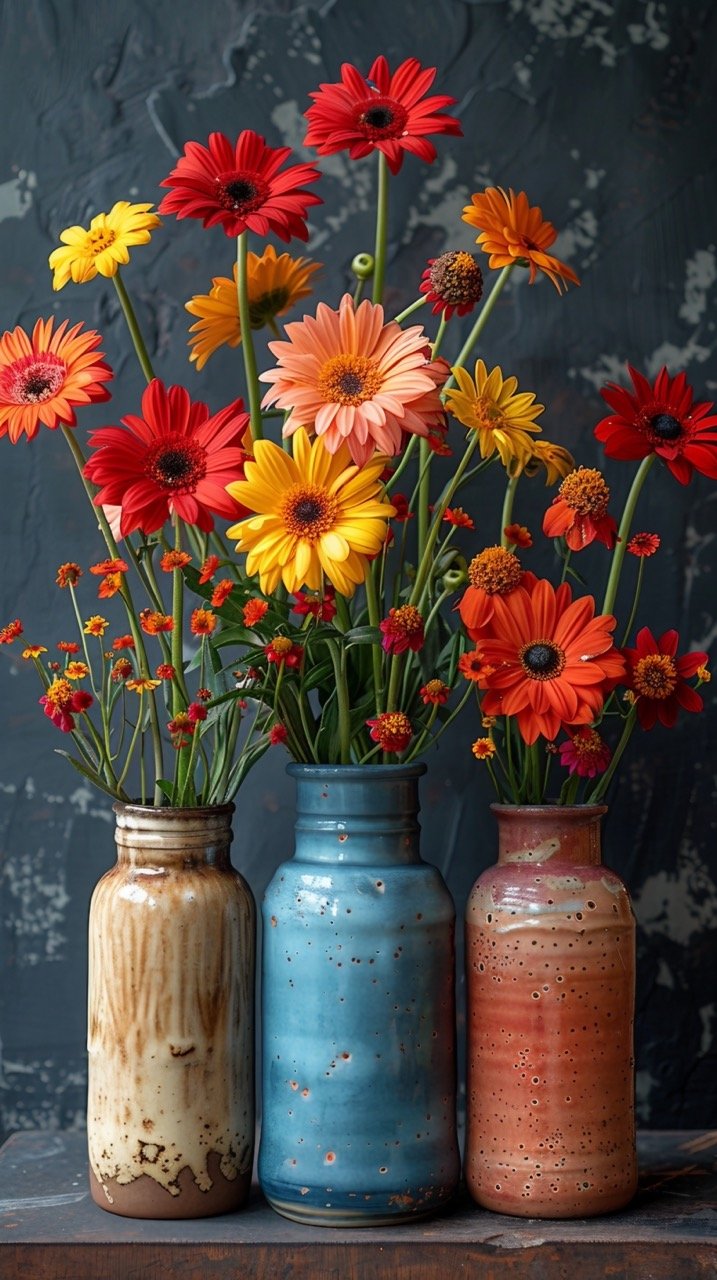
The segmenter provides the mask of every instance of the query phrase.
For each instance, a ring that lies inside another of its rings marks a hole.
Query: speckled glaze
[[[418,847],[418,780],[426,766],[290,766],[298,791],[295,857],[279,868],[267,890],[263,906],[263,1116],[258,1175],[269,1202],[286,1217],[322,1225],[374,1225],[422,1216],[442,1206],[455,1192],[460,1172],[455,1120],[454,905],[439,871],[421,860]]]
[[[479,878],[470,895],[466,915],[466,955],[468,990],[468,1049],[466,1179],[471,1194],[481,1206],[506,1214],[548,1218],[592,1216],[622,1208],[636,1192],[637,1174],[635,1141],[633,1031],[635,954],[635,923],[626,886],[600,862],[600,821],[604,806],[493,806],[499,825],[499,861]]]
[[[254,1033],[255,909],[250,889],[229,861],[232,805],[201,809],[165,809],[116,804],[118,862],[96,886],[90,909],[88,1043],[89,1062],[88,1137],[92,1196],[102,1208],[128,1217],[183,1218],[206,1216],[239,1208],[249,1192],[254,1142]]]

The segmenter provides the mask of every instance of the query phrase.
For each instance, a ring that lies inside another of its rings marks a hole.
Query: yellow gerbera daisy
[[[274,246],[268,245],[261,256],[249,251],[247,273],[251,328],[259,329],[268,324],[273,326],[274,318],[288,311],[294,304],[311,293],[310,276],[322,266],[303,257],[293,258],[288,252],[277,256]],[[214,277],[209,295],[197,295],[184,305],[186,310],[200,319],[190,327],[190,359],[201,370],[211,355],[224,343],[234,349],[241,341],[237,286],[237,269],[235,264],[232,278]]]
[[[293,459],[271,441],[259,440],[254,443],[254,460],[245,462],[245,479],[226,486],[229,494],[255,514],[228,529],[228,537],[238,539],[237,550],[247,551],[247,574],[259,573],[262,593],[269,596],[281,581],[292,594],[306,586],[309,590],[322,591],[325,578],[345,597],[352,596],[357,585],[365,580],[369,557],[378,554],[385,540],[388,520],[396,511],[384,497],[380,477],[385,459],[379,458],[360,468],[352,464],[346,445],[331,455],[320,436],[311,441],[303,427],[293,434]]]
[[[71,280],[76,283],[85,283],[99,274],[108,278],[115,276],[120,266],[129,262],[129,247],[150,242],[152,231],[162,224],[159,217],[150,211],[154,206],[150,203],[133,204],[125,200],[114,203],[109,213],[99,213],[92,219],[89,230],[77,225],[64,230],[59,237],[64,246],[53,250],[49,257],[49,264],[54,273],[53,288],[56,292]]]
[[[497,451],[505,468],[516,462],[522,467],[527,463],[535,449],[529,433],[538,433],[541,429],[534,421],[544,410],[544,406],[535,403],[535,394],[527,392],[516,394],[518,383],[514,376],[504,379],[500,367],[496,367],[489,372],[482,359],[477,359],[474,379],[463,368],[457,367],[452,371],[458,386],[447,390],[447,406],[456,418],[466,426],[478,432],[480,451],[483,458],[489,458]]]

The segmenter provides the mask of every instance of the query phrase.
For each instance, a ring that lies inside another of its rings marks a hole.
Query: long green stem
[[[246,230],[237,237],[237,285],[242,349],[244,364],[250,413],[251,433],[254,440],[263,439],[263,429],[257,366],[254,348],[250,316],[247,263],[248,251],[248,234]]]
[[[375,261],[372,298],[373,302],[380,304],[383,298],[388,234],[389,174],[386,157],[379,150],[378,155],[378,182],[375,248],[374,257]]]
[[[381,620],[380,608],[374,572],[374,565],[370,565],[365,581],[365,587],[367,607],[369,622],[372,627],[378,630]],[[374,642],[371,647],[376,714],[380,714],[383,708],[383,676],[382,651],[378,642]]]
[[[339,651],[338,646],[332,641],[327,641],[326,645],[328,649],[334,670],[336,684],[337,698],[340,759],[339,763],[344,764],[350,763],[350,707],[346,682],[345,661],[345,650]]]
[[[119,550],[102,507],[94,504],[95,489],[84,476],[85,458],[72,430],[63,424],[61,429],[75,461],[82,483],[98,522],[111,558],[115,559],[120,558]],[[141,675],[150,676],[150,670],[142,631],[139,625],[129,586],[123,574],[121,592],[134,642]],[[163,798],[158,782],[163,776],[163,763],[162,744],[155,698],[150,695],[150,716],[155,774],[154,805],[161,805]]]
[[[394,318],[396,323],[400,324],[411,315],[427,303],[427,296],[422,296],[414,301]]]
[[[408,443],[399,464],[386,483],[386,491],[388,495],[395,487],[396,483],[408,465],[418,444],[419,437],[413,433]]]
[[[434,342],[432,345],[432,358],[435,359],[439,352],[444,338],[447,327],[446,314],[444,309],[441,315],[441,319]]]
[[[602,608],[603,615],[612,613],[617,593],[626,546],[639,496],[648,474],[657,456],[651,452],[640,464],[634,477],[625,505],[618,533],[619,540],[614,550],[612,564]]]
[[[418,605],[429,578],[433,563],[432,552],[439,534],[443,516],[460,484],[474,450],[478,443],[478,432],[473,432],[462,459],[451,481],[446,487],[440,500],[435,507],[431,526],[426,541],[425,549],[417,570],[416,580],[410,601],[411,604]]]
[[[622,647],[626,645],[632,630],[637,612],[641,592],[644,573],[645,561],[645,557],[640,557],[639,562],[638,574],[634,597],[631,612],[627,623],[625,627],[621,642]]]
[[[510,264],[501,270],[491,292],[486,300],[474,325],[455,362],[453,367],[463,367],[467,359],[482,333],[496,303],[515,264]],[[444,391],[455,385],[456,377],[452,374],[445,384]]]
[[[508,539],[505,534],[505,530],[512,522],[512,515],[515,495],[520,474],[509,478],[506,489],[501,517],[501,529],[500,538],[502,547],[508,547]]]
[[[635,723],[637,712],[636,706],[633,704],[626,719],[621,737],[618,743],[609,766],[591,793],[585,797],[585,802],[589,804],[598,803],[604,795],[610,783],[631,736]]]
[[[135,350],[145,379],[149,382],[155,377],[150,360],[136,317],[132,304],[121,276],[121,272],[119,269],[112,278]]]
[[[417,513],[418,552],[418,563],[422,561],[426,546],[430,516],[430,465],[432,454],[430,447],[425,439],[421,438],[419,444],[419,475]]]

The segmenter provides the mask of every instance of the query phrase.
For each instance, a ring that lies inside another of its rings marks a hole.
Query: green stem
[[[376,716],[380,714],[383,708],[383,671],[382,650],[379,642],[374,642],[371,647],[372,655],[373,681],[375,700]],[[370,565],[365,581],[365,587],[369,624],[378,631],[380,625],[381,617],[373,565]]]
[[[430,517],[430,465],[432,454],[430,447],[425,439],[421,438],[419,444],[419,476],[417,510],[418,554],[418,563],[422,561],[426,546]]]
[[[336,644],[332,641],[326,641],[332,663],[336,682],[340,755],[340,764],[350,764],[350,709],[345,669],[345,649],[340,653]]]
[[[634,477],[625,505],[618,533],[619,540],[614,550],[612,564],[601,612],[605,614],[612,614],[615,601],[627,542],[639,496],[650,469],[655,462],[656,454],[650,453],[640,464]]]
[[[132,304],[121,276],[121,272],[119,269],[112,278],[132,341],[145,379],[149,383],[154,377],[152,366],[136,317]]]
[[[372,299],[375,304],[382,304],[385,274],[388,231],[389,177],[388,165],[385,156],[379,150],[378,155],[378,183],[375,248],[374,257],[375,261]]]
[[[490,294],[486,300],[474,325],[466,341],[463,346],[453,367],[463,367],[467,359],[481,335],[508,278],[515,265],[511,263],[501,270]],[[445,384],[444,391],[455,385],[456,377],[452,374]]]
[[[563,566],[560,579],[560,586],[565,582],[567,575],[571,557],[571,551],[568,547],[563,562]]]
[[[625,722],[622,734],[609,766],[591,793],[586,797],[585,802],[589,804],[594,804],[601,801],[610,783],[631,736],[635,723],[637,712],[637,707],[633,704]]]
[[[174,569],[172,573],[172,613],[174,624],[171,635],[171,656],[175,674],[171,687],[172,695],[172,717],[176,716],[178,712],[185,710],[181,689],[183,678],[183,621],[184,579],[181,569]],[[176,765],[175,786],[180,804],[187,784],[189,761],[186,751],[180,748],[176,754]],[[182,526],[180,517],[175,513],[173,517],[175,536],[175,551],[181,551],[182,545],[181,530]]]
[[[520,477],[520,472],[516,475],[509,478],[506,488],[501,517],[501,529],[500,538],[502,547],[507,547],[508,540],[504,532],[505,528],[511,525],[514,500],[518,482]]]
[[[125,762],[117,781],[118,790],[121,790],[129,769],[135,749],[143,717],[143,706],[142,701],[144,694],[141,690],[138,695],[139,701],[136,722],[130,743],[126,753]]]
[[[251,433],[254,440],[263,439],[263,428],[257,367],[252,335],[248,289],[247,259],[248,253],[248,234],[246,230],[237,237],[237,285],[242,349],[244,364],[250,413]]]
[[[411,315],[427,303],[427,296],[422,296],[414,301],[394,318],[396,323],[400,324]]]
[[[410,461],[417,446],[419,439],[418,435],[413,434],[410,439],[405,450],[402,458],[398,466],[392,474],[385,487],[388,496],[403,472]]]
[[[644,573],[645,561],[645,557],[640,557],[639,562],[638,575],[634,597],[631,611],[620,645],[624,647],[627,643],[632,630],[637,612],[641,591]]]
[[[434,342],[432,346],[432,358],[435,359],[440,350],[447,327],[447,323],[445,309],[441,315],[441,319]]]
[[[426,541],[426,547],[418,567],[415,584],[410,600],[411,604],[418,605],[429,577],[433,563],[432,552],[439,534],[443,516],[460,484],[474,450],[478,443],[478,432],[473,432],[462,459],[451,481],[446,487],[442,496],[434,510],[432,522]]]

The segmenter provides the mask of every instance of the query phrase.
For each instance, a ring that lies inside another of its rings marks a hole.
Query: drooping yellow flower
[[[545,468],[546,473],[545,486],[552,486],[562,480],[575,469],[576,463],[571,453],[564,447],[547,440],[533,440],[532,444],[533,452],[531,457],[525,465],[525,471],[528,476],[533,476],[539,471],[541,466]]]
[[[285,313],[297,302],[311,293],[310,276],[322,266],[303,257],[295,258],[286,252],[277,256],[274,246],[268,245],[261,256],[249,251],[247,262],[247,274],[251,327],[258,330]],[[235,265],[233,278],[214,277],[209,295],[197,295],[184,305],[186,310],[200,319],[190,327],[190,360],[201,370],[211,355],[224,344],[234,349],[241,341],[237,286],[237,269]]]
[[[505,468],[516,462],[522,469],[533,454],[534,446],[530,433],[538,433],[541,429],[534,420],[544,411],[544,406],[536,403],[534,392],[517,393],[517,379],[512,376],[504,379],[499,366],[489,371],[481,358],[476,361],[474,378],[464,368],[456,367],[453,371],[458,387],[447,389],[447,407],[454,416],[467,427],[478,432],[481,456],[488,459],[497,451]]]
[[[255,514],[228,529],[228,537],[238,539],[237,550],[247,551],[247,574],[259,573],[262,593],[271,595],[281,579],[289,592],[296,593],[304,586],[313,591],[323,590],[324,578],[347,598],[366,577],[369,556],[377,554],[383,545],[389,520],[395,510],[384,497],[380,478],[384,461],[382,457],[359,468],[351,463],[346,445],[331,455],[320,436],[311,441],[302,427],[293,434],[293,459],[272,441],[258,440],[254,446],[254,460],[245,462],[246,479],[227,485],[228,493]]]
[[[92,219],[89,230],[77,225],[65,229],[59,236],[63,246],[53,250],[49,257],[49,264],[54,273],[53,288],[56,292],[71,280],[75,283],[84,283],[94,279],[97,274],[109,278],[115,275],[120,267],[129,261],[129,247],[150,242],[152,231],[161,225],[159,217],[150,211],[154,206],[150,203],[133,204],[126,201],[115,202],[109,213],[99,213]]]

